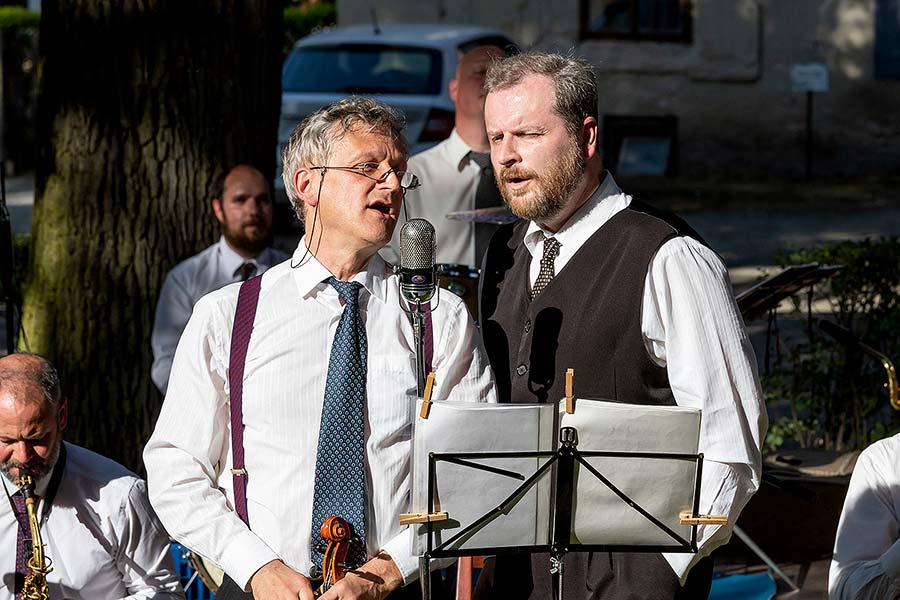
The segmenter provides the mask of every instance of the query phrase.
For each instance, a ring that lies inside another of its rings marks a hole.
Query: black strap
[[[43,509],[42,518],[45,518],[52,508],[55,497],[59,489],[65,467],[67,456],[66,443],[61,443],[58,458],[54,466],[43,501]]]

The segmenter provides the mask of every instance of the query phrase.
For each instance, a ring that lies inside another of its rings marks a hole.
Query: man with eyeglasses
[[[231,285],[200,300],[177,349],[164,408],[144,454],[151,500],[168,532],[185,545],[223,567],[227,576],[216,598],[312,599],[323,570],[321,527],[328,516],[340,516],[349,523],[353,534],[346,561],[349,574],[319,597],[323,599],[418,597],[417,560],[411,553],[412,535],[399,524],[399,514],[409,511],[412,408],[417,389],[412,325],[401,305],[397,279],[377,253],[391,238],[406,190],[417,185],[417,177],[406,172],[407,148],[401,134],[402,121],[394,110],[373,100],[353,97],[317,111],[297,126],[283,152],[285,188],[307,231],[291,259],[240,286]],[[446,293],[432,313],[434,389],[432,400],[496,401],[493,378],[471,318],[461,300]],[[248,301],[248,290],[255,290],[257,301]]]

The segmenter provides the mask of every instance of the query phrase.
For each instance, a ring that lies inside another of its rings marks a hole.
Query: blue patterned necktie
[[[365,522],[366,488],[364,453],[364,409],[367,362],[367,343],[365,330],[359,315],[359,291],[362,286],[356,282],[343,282],[330,277],[325,281],[337,290],[344,304],[342,315],[335,334],[329,360],[317,453],[312,521],[312,563],[321,570],[323,553],[317,549],[324,547],[319,528],[327,517],[335,515],[346,520],[362,543],[352,543],[348,555],[348,565],[356,567],[366,561]]]

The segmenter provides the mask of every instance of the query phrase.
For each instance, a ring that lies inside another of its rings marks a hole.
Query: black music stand
[[[768,319],[764,360],[764,372],[769,373],[771,339],[777,331],[776,310],[781,301],[797,294],[803,289],[807,289],[807,334],[812,338],[812,297],[814,285],[832,277],[846,267],[841,265],[829,265],[821,266],[817,263],[808,263],[801,265],[794,265],[787,267],[780,272],[764,279],[735,297],[740,312],[745,322],[760,318],[768,313]],[[780,347],[776,346],[776,360],[780,360]]]
[[[703,518],[698,514],[703,455],[687,453],[579,451],[577,431],[574,427],[563,427],[560,431],[560,448],[555,451],[460,453],[429,453],[427,510],[429,515],[434,514],[435,502],[436,464],[443,461],[496,473],[501,476],[514,477],[525,480],[500,505],[484,514],[439,545],[434,545],[435,524],[431,519],[424,522],[427,532],[427,549],[420,561],[420,573],[424,600],[431,600],[430,561],[434,559],[490,554],[528,554],[550,552],[551,558],[550,569],[556,580],[554,590],[556,599],[563,598],[563,575],[565,554],[572,552],[652,552],[697,553],[696,527]],[[682,537],[620,490],[598,470],[585,459],[590,457],[641,458],[664,460],[696,460],[692,513],[687,524],[691,527],[690,540]],[[575,503],[575,465],[586,470],[629,506],[673,540],[672,544],[625,545],[621,544],[587,544],[573,543],[573,507]],[[555,500],[550,507],[548,544],[525,546],[486,547],[451,549],[452,544],[466,536],[474,535],[494,519],[508,512],[548,471],[552,474],[555,492]],[[471,462],[475,460],[494,458],[538,458],[547,460],[528,478],[492,466]]]

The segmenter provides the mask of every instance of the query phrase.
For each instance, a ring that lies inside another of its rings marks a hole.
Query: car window
[[[362,93],[439,95],[442,91],[441,78],[441,56],[439,51],[423,48],[381,45],[346,44],[335,46],[309,46],[295,49],[288,57],[283,68],[282,91],[289,92]]]

